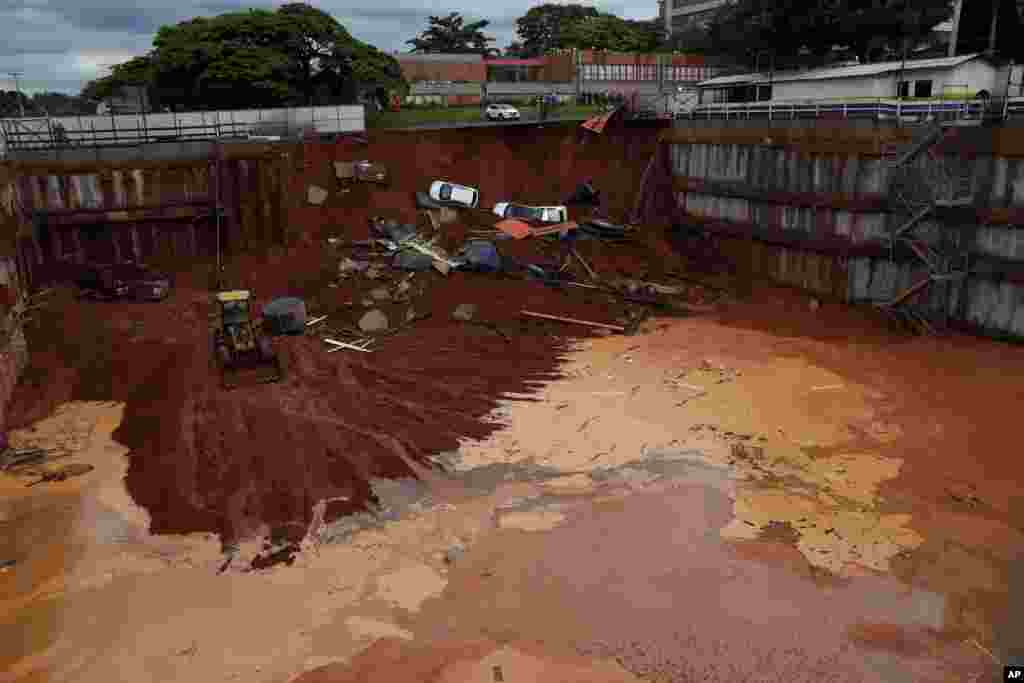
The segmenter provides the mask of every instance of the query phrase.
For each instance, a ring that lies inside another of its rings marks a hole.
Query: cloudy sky
[[[0,89],[13,90],[13,82],[6,72],[21,71],[21,88],[27,92],[49,90],[77,93],[85,82],[106,72],[106,67],[147,51],[156,30],[162,25],[171,24],[197,16],[206,16],[253,7],[271,8],[281,3],[237,0],[181,0],[177,2],[162,0],[0,0]],[[324,0],[310,3],[332,14],[356,37],[385,50],[406,50],[404,42],[426,28],[428,16],[457,11],[468,19],[490,19],[489,34],[497,38],[497,47],[503,47],[514,38],[514,20],[543,0],[489,0],[485,3],[462,0]],[[634,19],[646,19],[657,15],[657,0],[581,0],[580,4],[591,4],[603,11]],[[479,8],[485,5],[488,13],[480,15]]]

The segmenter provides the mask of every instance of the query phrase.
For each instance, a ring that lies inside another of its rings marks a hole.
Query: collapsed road
[[[1014,549],[1024,543],[1018,489],[1023,472],[1005,448],[1005,426],[1019,400],[1020,349],[971,338],[909,339],[888,329],[877,316],[745,279],[722,253],[679,254],[656,223],[635,224],[622,235],[569,238],[570,230],[505,239],[495,234],[496,216],[466,209],[423,214],[414,197],[439,178],[479,187],[484,198],[557,205],[588,177],[603,191],[604,207],[569,207],[577,226],[597,216],[625,226],[653,143],[653,133],[609,130],[606,138],[577,139],[575,131],[544,130],[530,145],[512,129],[491,140],[488,132],[426,135],[413,156],[393,132],[362,146],[305,144],[290,192],[306,201],[289,215],[294,238],[286,248],[232,253],[221,276],[253,296],[255,311],[281,296],[302,299],[307,317],[300,334],[272,337],[284,372],[279,384],[221,389],[210,337],[214,259],[178,258],[172,294],[164,302],[84,302],[60,287],[25,330],[32,354],[7,413],[12,445],[22,454],[37,449],[95,468],[81,476],[27,487],[39,468],[4,476],[6,551],[16,563],[4,567],[1,659],[14,680],[245,680],[249,681],[526,680],[636,681],[751,680],[919,681],[983,680],[1013,648]],[[382,234],[407,225],[422,246],[452,260],[473,239],[495,245],[501,268],[405,267]],[[389,185],[339,180],[333,161],[368,158],[389,170]],[[943,373],[921,366],[925,354]]]

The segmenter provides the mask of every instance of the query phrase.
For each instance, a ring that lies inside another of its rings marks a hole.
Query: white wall
[[[810,81],[797,81],[773,83],[772,100],[832,99],[837,98],[874,98],[895,96],[895,88],[891,80],[876,76],[870,77],[856,77]]]
[[[791,100],[845,98],[896,98],[896,86],[901,74],[897,71],[871,76],[773,83],[773,100]],[[941,96],[946,86],[966,86],[971,95],[983,89],[993,93],[1004,86],[998,84],[997,71],[993,66],[981,60],[971,60],[954,69],[913,69],[904,73],[904,80],[911,81],[911,96],[913,92],[913,82],[919,80],[933,80],[932,92],[934,97]]]

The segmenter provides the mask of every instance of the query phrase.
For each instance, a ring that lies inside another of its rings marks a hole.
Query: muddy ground
[[[211,263],[177,264],[176,288],[163,305],[83,302],[61,288],[26,333],[33,354],[7,415],[14,445],[53,448],[57,461],[1,477],[0,659],[8,681],[192,680],[287,681],[983,681],[997,673],[997,662],[1018,655],[1024,510],[1013,420],[1023,394],[1024,349],[967,337],[907,338],[870,314],[735,277],[715,253],[681,256],[667,244],[661,226],[645,224],[631,243],[577,242],[574,247],[603,280],[650,279],[675,288],[673,314],[589,290],[552,288],[514,274],[397,272],[381,257],[338,244],[369,236],[368,218],[381,214],[429,229],[410,201],[425,177],[475,180],[494,201],[523,194],[553,202],[591,171],[608,194],[612,218],[625,218],[654,136],[580,140],[552,128],[529,154],[519,152],[514,132],[483,150],[475,132],[453,147],[439,137],[418,138],[415,156],[397,142],[366,153],[396,171],[392,188],[345,188],[332,175],[332,159],[358,153],[309,144],[293,193],[317,182],[330,192],[325,204],[296,211],[292,244],[264,255],[232,254],[228,284],[253,289],[258,307],[274,296],[302,296],[311,315],[329,318],[305,335],[273,340],[286,368],[283,383],[222,392],[209,346]],[[583,284],[590,275],[557,237],[500,243],[506,257],[556,268]],[[369,353],[328,351],[320,337],[355,338],[360,319],[373,309],[389,318]],[[448,251],[495,219],[462,212],[437,235]],[[525,320],[522,309],[624,326],[632,334],[601,334],[591,327]],[[25,487],[48,468],[64,464],[94,467],[81,477]],[[345,258],[373,260],[377,273],[340,273]],[[451,318],[462,303],[477,306],[471,323]],[[619,163],[609,164],[609,145],[618,146]]]
[[[1021,398],[1022,349],[971,338],[906,339],[864,314],[826,303],[812,312],[804,297],[766,287],[710,316],[648,320],[639,334],[568,342],[555,379],[535,388],[531,400],[503,399],[491,413],[496,430],[455,435],[461,421],[433,443],[448,471],[400,461],[421,478],[388,480],[369,467],[363,476],[381,504],[370,512],[342,518],[305,538],[292,563],[252,572],[249,561],[264,551],[259,536],[243,536],[237,558],[224,572],[221,544],[212,533],[153,534],[160,508],[130,495],[139,446],[118,442],[132,410],[131,378],[112,378],[115,403],[88,402],[80,385],[54,414],[39,408],[33,428],[13,435],[17,443],[55,443],[97,470],[76,480],[24,489],[24,479],[4,477],[5,552],[18,562],[4,572],[4,664],[13,680],[229,680],[268,681],[480,680],[695,681],[699,680],[992,681],[1000,661],[1020,647],[1011,606],[1018,597],[1024,520],[1011,420]],[[252,466],[255,472],[295,471],[312,461],[299,447]],[[379,373],[379,366],[345,357],[338,366]],[[330,475],[310,476],[310,500],[320,494]],[[174,500],[170,483],[160,493],[172,505],[198,504]],[[177,482],[196,476],[185,459]],[[484,357],[476,356],[476,374],[489,373]],[[256,415],[244,424],[261,437]],[[314,339],[287,340],[302,348]],[[429,396],[409,399],[430,407]]]

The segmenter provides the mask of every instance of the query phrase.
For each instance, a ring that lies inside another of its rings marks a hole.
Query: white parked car
[[[444,181],[434,181],[431,185],[429,191],[429,196],[436,201],[446,203],[452,203],[462,205],[471,208],[477,208],[479,201],[479,192],[474,188]]]
[[[500,120],[520,120],[520,112],[513,106],[506,104],[489,104],[485,111],[486,118],[491,121]]]
[[[540,207],[530,206],[508,202],[499,202],[493,207],[493,212],[502,218],[506,218],[549,223],[561,223],[568,221],[568,214],[565,206],[548,206]]]

